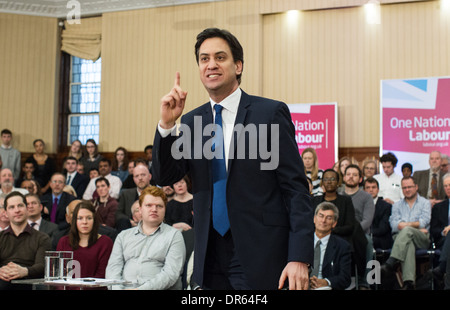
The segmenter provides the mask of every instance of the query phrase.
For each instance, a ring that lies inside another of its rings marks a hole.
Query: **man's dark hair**
[[[381,156],[380,161],[381,163],[386,162],[391,162],[394,167],[396,167],[398,160],[396,156],[393,153],[389,152]]]
[[[197,63],[199,63],[199,51],[200,47],[205,40],[211,38],[217,38],[215,37],[221,38],[227,42],[231,50],[234,62],[241,61],[242,65],[244,64],[243,49],[241,45],[235,36],[228,31],[223,29],[213,28],[208,28],[199,33],[197,37],[197,41],[195,45],[195,54]],[[236,76],[239,84],[240,84],[241,80],[242,73]]]
[[[6,134],[12,135],[12,132],[8,129],[4,129],[1,131],[1,135]]]
[[[345,175],[347,171],[350,168],[356,169],[358,171],[359,175],[359,177],[362,177],[362,172],[359,166],[355,164],[351,164],[347,166],[345,170]]]
[[[364,181],[363,186],[365,189],[366,184],[376,184],[377,188],[379,188],[379,183],[375,178],[371,177],[368,178]]]

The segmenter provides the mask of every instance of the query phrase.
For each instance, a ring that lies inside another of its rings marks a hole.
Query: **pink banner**
[[[390,80],[382,81],[382,142],[382,153],[389,151],[399,155],[399,164],[415,161],[414,170],[428,169],[428,156],[431,151],[437,150],[444,154],[450,154],[450,78],[430,78],[426,79],[398,80]]]
[[[295,135],[300,154],[307,148],[314,148],[318,156],[319,168],[323,170],[332,168],[338,157],[337,148],[337,103],[325,103],[323,104],[292,104],[288,105],[290,109],[293,123],[295,127]]]

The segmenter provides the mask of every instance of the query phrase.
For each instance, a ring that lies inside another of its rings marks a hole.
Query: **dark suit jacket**
[[[336,235],[331,234],[325,252],[325,254],[322,265],[322,277],[326,278],[330,281],[332,289],[343,290],[349,286],[351,282],[351,264],[352,260],[350,243]]]
[[[449,200],[448,198],[443,201],[435,205],[432,209],[431,219],[430,224],[430,232],[433,239],[437,247],[441,247],[445,239],[441,234],[442,230],[449,225]]]
[[[373,243],[374,248],[386,249],[390,249],[393,243],[391,227],[389,222],[390,214],[391,216],[392,205],[385,201],[382,197],[378,197],[377,202],[375,206],[375,212],[371,228]]]
[[[69,203],[77,198],[65,192],[62,192],[61,196],[58,202],[58,208],[56,214],[56,218],[55,222],[59,227],[60,230],[68,225],[65,218],[66,208]],[[47,207],[49,214],[42,214],[43,218],[50,221],[50,215],[52,211],[52,207],[53,203],[52,198],[52,192],[46,194],[41,197],[41,201],[44,207]]]
[[[430,169],[426,169],[428,170],[423,170],[414,172],[413,177],[413,178],[418,186],[418,189],[419,195],[425,198],[428,198],[428,195],[427,195],[430,182]],[[446,196],[443,185],[443,178],[442,180],[444,173],[440,170],[439,169],[438,176],[438,199],[441,200],[446,198]]]
[[[51,222],[44,219],[42,219],[39,227],[39,231],[46,233],[51,239],[55,235],[58,230],[58,225],[55,225],[57,224]]]
[[[90,180],[88,176],[83,174],[77,173],[76,174],[74,178],[71,182],[71,186],[75,189],[75,191],[77,194],[77,199],[82,199],[84,193]]]
[[[270,124],[278,124],[279,138],[274,133],[274,138],[279,144],[279,150],[271,149],[279,158],[279,164],[275,170],[261,170],[260,163],[271,161],[262,159],[259,151],[256,159],[249,159],[249,135],[238,130],[233,133],[234,145],[245,145],[245,158],[238,159],[235,146],[230,153],[234,157],[228,161],[227,196],[228,215],[237,258],[242,266],[249,286],[253,289],[277,289],[279,278],[288,261],[297,261],[313,264],[313,213],[303,163],[294,137],[295,132],[288,107],[283,103],[259,97],[252,96],[242,93],[235,123],[245,126],[253,124],[260,134],[261,125],[267,125],[268,136],[264,142],[271,147]],[[181,140],[186,142],[184,151],[192,147],[192,159],[188,158],[177,160],[172,157],[171,148],[177,138],[170,135],[164,138],[156,131],[153,149],[152,175],[158,185],[172,185],[188,173],[191,177],[194,200],[195,244],[195,254],[193,280],[202,287],[205,258],[210,227],[212,192],[212,177],[211,160],[206,159],[202,151],[199,158],[194,157],[194,147],[203,146],[212,136],[202,136],[203,127],[213,122],[213,115],[211,106],[209,102],[182,116],[181,123],[190,127],[191,135],[184,135]],[[194,129],[194,117],[195,125],[202,124]]]
[[[120,192],[118,203],[118,207],[116,213],[116,221],[118,221],[122,219],[126,219],[128,220],[132,218],[131,207],[134,202],[139,199],[139,196],[137,192],[137,188],[135,186],[134,188],[124,189]]]

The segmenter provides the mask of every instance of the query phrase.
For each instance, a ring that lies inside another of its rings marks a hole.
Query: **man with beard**
[[[415,252],[416,248],[427,248],[430,242],[429,235],[431,212],[431,205],[429,200],[419,195],[417,185],[412,177],[404,177],[401,182],[404,198],[393,205],[392,212],[390,219],[394,242],[390,256],[381,269],[381,277],[382,285],[392,277],[396,263],[400,262],[402,269],[403,289],[414,289],[414,285],[416,273],[416,261]]]
[[[342,194],[350,196],[352,200],[355,211],[355,216],[358,221],[359,222],[368,242],[366,250],[366,262],[372,259],[373,254],[373,244],[372,239],[370,236],[370,227],[371,227],[375,211],[373,200],[370,194],[364,191],[359,185],[362,181],[362,174],[361,170],[357,165],[351,164],[345,168],[344,183],[345,185]],[[367,288],[368,286],[365,275],[360,274],[358,279],[360,288]]]
[[[6,195],[10,193],[11,192],[16,191],[21,193],[25,195],[29,193],[26,189],[18,188],[14,187],[14,179],[12,171],[8,168],[3,168],[0,173],[0,183],[1,185],[0,190],[0,194],[4,194]]]
[[[133,180],[136,186],[136,187],[127,189],[123,189],[120,194],[118,208],[116,212],[116,229],[119,231],[132,227],[136,226],[138,224],[133,220],[131,207],[135,201],[139,199],[140,195],[144,189],[150,185],[150,181],[152,177],[147,166],[142,163],[136,162],[136,166],[133,170]]]

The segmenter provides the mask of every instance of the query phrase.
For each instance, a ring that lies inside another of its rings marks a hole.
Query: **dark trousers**
[[[223,237],[219,234],[211,226],[209,236],[208,245],[205,262],[203,283],[205,289],[220,290],[247,290],[251,289],[248,285],[243,269],[237,258],[231,233],[229,230]]]

